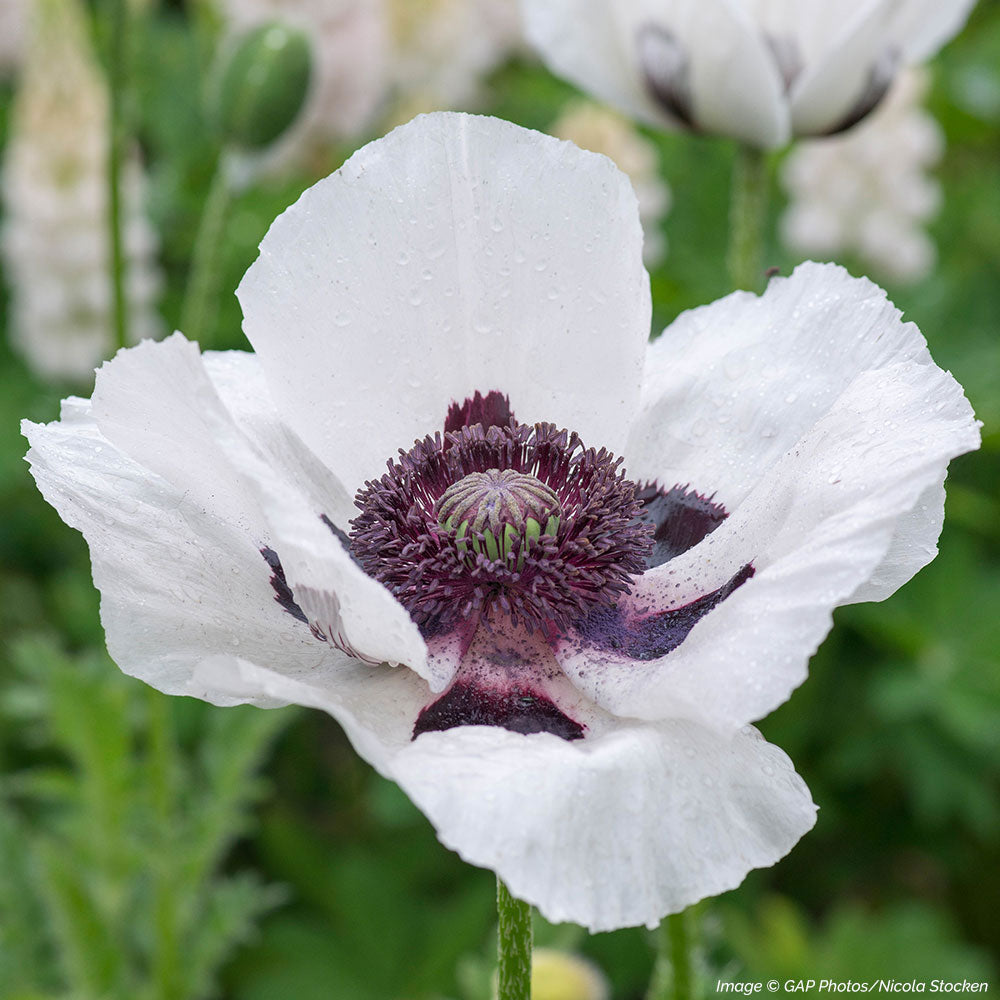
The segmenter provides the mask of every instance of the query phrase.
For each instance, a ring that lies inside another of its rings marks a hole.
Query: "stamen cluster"
[[[367,482],[354,500],[362,513],[352,521],[351,546],[355,556],[367,573],[387,586],[428,636],[464,618],[504,616],[529,628],[564,629],[596,606],[611,606],[621,593],[628,592],[631,577],[643,572],[651,544],[651,527],[636,518],[640,508],[633,485],[620,470],[621,460],[604,449],[587,449],[578,435],[545,423],[524,426],[512,418],[507,425],[485,427],[481,423],[426,437],[388,464],[388,472],[380,480]],[[494,534],[489,517],[465,516],[475,485],[500,488],[520,498],[523,509],[503,515],[505,527],[523,517],[526,529]]]

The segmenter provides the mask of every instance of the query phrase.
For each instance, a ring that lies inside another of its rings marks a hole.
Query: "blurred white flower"
[[[655,145],[621,115],[592,101],[579,100],[570,103],[549,130],[553,135],[573,142],[582,148],[608,156],[628,175],[638,200],[640,221],[644,232],[643,259],[648,267],[656,267],[666,256],[667,240],[662,230],[663,221],[670,209],[672,197],[669,185],[660,173],[659,158]]]
[[[807,256],[834,256],[851,251],[884,277],[901,282],[921,280],[933,269],[937,251],[922,225],[934,215],[940,204],[940,185],[925,172],[939,161],[945,144],[940,127],[922,105],[928,81],[924,70],[912,69],[901,75],[886,101],[870,118],[845,135],[800,143],[783,164],[782,180],[790,201],[781,221],[782,238],[789,247]]]
[[[976,0],[604,0],[521,0],[526,34],[553,70],[594,95],[650,123],[730,136],[751,145],[765,148],[782,146],[792,136],[832,134],[850,127],[879,105],[901,66],[924,61],[960,30]]]
[[[27,28],[28,0],[0,0],[0,77],[8,75],[18,67],[22,60]]]
[[[278,21],[302,30],[311,43],[313,60],[310,93],[305,106],[296,121],[270,151],[251,159],[263,170],[278,169],[307,155],[318,146],[325,146],[356,137],[371,125],[385,95],[388,46],[384,0],[220,0],[222,11],[234,36],[268,21]]]
[[[21,79],[13,107],[11,129],[3,167],[2,189],[5,212],[1,246],[12,299],[9,328],[12,344],[42,377],[85,380],[114,347],[107,186],[109,110],[109,92],[90,48],[82,12],[76,0],[44,0],[36,6]],[[138,159],[129,158],[123,172],[124,231],[126,250],[126,293],[133,340],[156,335],[160,325],[152,304],[161,282],[153,260],[157,239],[142,211],[143,179]]]
[[[483,78],[499,66],[522,41],[518,0],[386,0],[393,57],[390,62],[390,81],[396,104],[394,120],[407,120],[416,113],[434,110],[465,109],[475,106],[480,96]]]

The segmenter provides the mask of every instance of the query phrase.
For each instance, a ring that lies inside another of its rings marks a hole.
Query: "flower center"
[[[464,555],[470,549],[476,553],[484,553],[492,560],[506,561],[510,555],[519,554],[522,566],[524,554],[542,534],[554,537],[557,533],[562,511],[558,497],[552,489],[533,476],[510,469],[489,469],[483,472],[470,473],[446,489],[435,506],[438,524],[447,531],[454,534],[458,551]]]
[[[652,527],[636,519],[640,509],[633,484],[621,472],[621,461],[603,449],[586,448],[578,435],[547,424],[523,425],[513,418],[505,399],[492,392],[450,410],[444,433],[424,438],[388,466],[388,474],[366,484],[354,500],[361,513],[351,523],[351,548],[363,570],[387,586],[408,610],[426,638],[464,623],[495,621],[548,632],[567,629],[594,607],[608,607],[629,591],[632,577],[642,573],[652,546]]]

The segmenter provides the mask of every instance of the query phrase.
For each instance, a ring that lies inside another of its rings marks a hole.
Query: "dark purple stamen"
[[[261,554],[273,572],[270,578],[270,583],[275,593],[274,599],[290,614],[297,620],[308,623],[308,619],[295,601],[290,587],[287,582],[284,571],[277,553],[272,549],[266,546],[260,549]]]
[[[639,516],[642,521],[654,525],[654,542],[652,551],[647,558],[647,568],[656,567],[693,547],[719,526],[728,515],[723,506],[687,487],[676,485],[665,492],[653,482],[637,490],[635,498],[643,504]]]
[[[464,427],[480,424],[485,429],[494,426],[502,427],[511,423],[512,415],[508,397],[493,389],[484,396],[477,390],[472,398],[468,398],[461,404],[454,402],[450,405],[446,418],[444,428],[445,433],[459,430]]]
[[[464,725],[485,725],[498,726],[514,732],[525,734],[547,732],[567,740],[581,739],[584,734],[583,726],[566,716],[548,697],[529,688],[517,686],[502,692],[483,688],[468,682],[456,682],[447,692],[420,712],[413,730],[414,739],[422,733],[445,730]]]
[[[639,661],[651,660],[665,655],[679,646],[698,622],[740,586],[752,577],[755,571],[752,564],[747,564],[722,587],[684,606],[641,617],[628,618],[620,605],[613,608],[596,608],[576,624],[576,631],[588,644],[604,650],[615,650]]]
[[[423,439],[388,465],[388,473],[379,480],[367,482],[354,501],[362,512],[352,523],[351,546],[365,572],[388,587],[419,626],[437,619],[437,627],[450,627],[455,621],[495,616],[532,629],[565,628],[594,606],[609,605],[629,589],[632,577],[642,572],[651,546],[651,527],[639,520],[633,485],[620,470],[621,461],[603,449],[587,449],[578,435],[548,424],[524,425],[511,418],[509,424],[484,427],[481,422]],[[546,524],[539,538],[508,538],[499,557],[483,532],[473,530],[458,540],[455,528],[439,523],[438,504],[445,492],[468,475],[508,469],[534,478],[558,500],[558,524]],[[499,393],[489,393],[452,410],[457,416],[498,408]]]

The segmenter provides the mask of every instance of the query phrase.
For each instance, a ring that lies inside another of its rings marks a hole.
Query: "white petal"
[[[629,9],[627,4],[618,5],[602,0],[522,0],[521,5],[526,35],[553,72],[573,82],[586,92],[646,122],[674,128],[681,127],[681,122],[665,111],[650,95],[639,68],[633,18],[622,17]]]
[[[641,924],[653,926],[666,914],[738,885],[751,869],[775,864],[815,822],[815,806],[787,756],[752,729],[722,735],[691,722],[644,723],[614,719],[592,707],[587,718],[592,734],[573,743],[548,734],[522,735],[494,727],[466,726],[409,739],[427,688],[412,672],[347,665],[338,672],[277,673],[242,663],[242,676],[230,681],[273,698],[324,709],[342,724],[356,749],[386,777],[396,781],[433,823],[441,841],[471,863],[496,871],[516,896],[532,903],[552,922],[571,921],[597,931]]]
[[[656,478],[663,486],[688,483],[702,494],[713,494],[732,512],[766,472],[828,410],[858,374],[909,361],[921,365],[934,364],[915,325],[900,322],[900,313],[887,299],[884,291],[865,279],[855,279],[836,265],[807,263],[799,266],[790,278],[774,278],[762,296],[739,292],[680,315],[649,348],[641,410],[631,433],[626,454],[629,477],[637,481]]]
[[[891,37],[902,48],[908,62],[921,62],[933,56],[940,48],[963,28],[976,0],[906,0],[895,5],[889,29]]]
[[[283,571],[297,602],[309,620],[336,647],[369,663],[404,663],[428,679],[438,691],[447,684],[457,666],[457,658],[435,658],[433,670],[428,663],[426,646],[410,616],[385,587],[368,576],[352,561],[349,551],[321,520],[321,512],[308,498],[274,477],[273,467],[238,433],[226,438],[226,451],[247,478],[247,482],[267,516],[271,541],[281,560]],[[226,434],[226,428],[216,427],[219,438]]]
[[[509,394],[515,415],[524,422],[546,420],[577,430],[588,444],[620,450],[636,405],[650,312],[648,280],[641,263],[642,240],[634,196],[624,176],[607,159],[495,119],[439,113],[421,117],[356,153],[340,171],[310,189],[273,224],[239,290],[247,335],[261,357],[273,396],[292,427],[352,491],[381,472],[385,462],[420,436],[441,429],[450,403],[493,388]]]
[[[389,761],[411,745],[413,727],[420,709],[430,698],[429,686],[411,670],[367,665],[333,650],[324,669],[311,669],[307,665],[284,664],[280,671],[242,658],[231,658],[227,661],[207,660],[202,663],[195,681],[228,694],[232,702],[247,700],[249,695],[267,699],[273,704],[295,704],[325,710],[341,723],[358,753],[389,778]]]
[[[851,280],[839,269],[812,266],[775,285],[759,300],[740,294],[683,317],[651,351],[654,361],[649,395],[663,394],[637,427],[634,478],[656,478],[667,487],[678,481],[719,498],[731,516],[696,547],[642,576],[626,605],[673,609],[715,589],[750,562],[757,574],[698,622],[680,646],[660,658],[642,663],[568,643],[556,655],[579,688],[612,712],[646,718],[688,716],[721,726],[742,724],[770,712],[805,677],[808,658],[830,628],[832,608],[852,600],[885,596],[930,559],[941,522],[942,483],[949,459],[978,446],[979,436],[973,414],[957,383],[933,364],[915,327],[899,322],[898,314],[868,282]],[[649,449],[651,436],[667,457],[656,474]],[[668,359],[662,345],[673,345],[677,355]]]
[[[24,432],[33,446],[27,455],[40,490],[68,524],[82,532],[90,546],[95,584],[101,592],[101,615],[111,655],[123,670],[170,694],[192,694],[221,705],[247,701],[274,705],[274,700],[253,691],[234,696],[227,688],[192,682],[203,660],[228,665],[237,654],[270,664],[322,671],[332,654],[275,602],[267,565],[248,536],[241,545],[235,533],[222,533],[199,505],[115,448],[98,430],[90,414],[89,401],[74,399],[64,405],[63,420],[46,425],[24,423]]]
[[[895,75],[900,53],[889,31],[893,0],[879,0],[868,3],[856,11],[826,39],[821,52],[816,53],[794,84],[791,96],[792,131],[796,135],[821,135],[840,127],[870,91],[873,99],[880,99]]]
[[[350,520],[358,514],[352,497],[331,471],[320,463],[314,455],[280,418],[273,404],[259,359],[252,353],[236,350],[224,352],[206,352],[201,356],[204,367],[225,408],[235,423],[278,470],[277,475],[299,485],[336,525],[346,531]]]
[[[441,840],[469,862],[495,870],[515,896],[536,905],[549,921],[579,923],[594,932],[641,924],[654,927],[663,916],[738,885],[752,868],[774,865],[815,822],[815,805],[785,755],[751,730],[724,737],[691,723],[644,724],[620,721],[601,734],[571,743],[545,733],[526,737],[495,728],[466,727],[421,735],[387,770],[431,820]]]
[[[869,87],[873,73],[891,82],[898,64],[912,64],[927,59],[963,27],[975,0],[869,0],[860,6],[849,2],[847,8],[831,3],[796,5],[791,12],[794,36],[804,51],[805,70],[796,81],[792,94],[792,127],[796,135],[822,134],[838,127]]]
[[[142,466],[148,477],[161,477],[194,509],[194,515],[235,548],[256,551],[256,572],[267,583],[272,572],[259,552],[264,544],[276,549],[299,607],[332,643],[367,660],[405,662],[426,673],[426,649],[410,617],[388,592],[353,563],[345,549],[320,518],[329,511],[343,514],[349,507],[343,487],[281,423],[268,400],[253,361],[232,355],[213,355],[210,364],[221,383],[214,385],[195,345],[176,335],[159,344],[148,342],[120,354],[99,371],[92,413],[103,437]],[[235,407],[231,413],[218,392],[220,386]]]
[[[672,39],[681,89],[690,96],[691,112],[696,129],[731,136],[758,147],[781,146],[788,138],[788,114],[778,67],[754,21],[740,4],[727,0],[683,0],[668,5],[652,0],[522,0],[527,33],[553,70],[593,94],[647,121],[676,127],[678,121],[649,95],[642,59],[652,59],[656,71],[656,36]]]
[[[938,552],[937,540],[943,527],[945,498],[944,477],[939,481],[927,487],[917,500],[909,515],[898,521],[889,547],[873,574],[852,595],[848,603],[884,600],[935,558]]]

